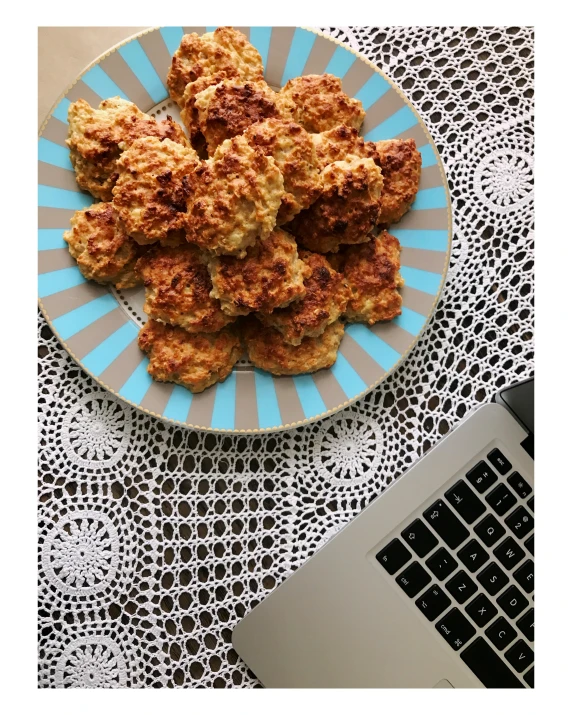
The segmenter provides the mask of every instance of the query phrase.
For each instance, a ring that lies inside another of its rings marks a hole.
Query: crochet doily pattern
[[[471,410],[492,398],[499,388],[533,374],[533,32],[527,28],[366,28],[320,28],[355,48],[383,69],[409,96],[427,124],[444,161],[453,200],[454,234],[451,268],[436,314],[416,347],[401,367],[365,398],[335,416],[296,430],[256,437],[198,433],[169,426],[122,403],[85,375],[60,346],[43,319],[39,317],[39,687],[260,687],[231,646],[231,631],[238,621]]]

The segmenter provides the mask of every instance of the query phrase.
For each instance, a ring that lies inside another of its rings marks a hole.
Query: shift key
[[[429,524],[445,542],[451,549],[455,549],[469,536],[469,532],[444,501],[440,499],[423,512],[423,516]]]

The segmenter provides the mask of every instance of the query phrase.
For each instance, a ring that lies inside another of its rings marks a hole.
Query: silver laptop
[[[232,634],[235,649],[265,686],[270,687],[521,688],[534,687],[534,522],[533,461],[534,455],[533,380],[527,380],[498,394],[494,404],[481,405],[241,621]]]

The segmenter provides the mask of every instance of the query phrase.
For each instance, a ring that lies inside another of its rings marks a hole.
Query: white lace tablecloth
[[[450,272],[435,317],[406,362],[367,397],[333,417],[302,429],[265,436],[226,436],[183,431],[141,414],[105,392],[73,363],[40,317],[39,438],[39,685],[43,687],[253,687],[258,682],[231,647],[231,631],[238,620],[416,460],[472,408],[490,399],[500,387],[533,374],[533,30],[515,28],[324,28],[375,62],[404,89],[423,117],[441,152],[451,188],[455,231]]]

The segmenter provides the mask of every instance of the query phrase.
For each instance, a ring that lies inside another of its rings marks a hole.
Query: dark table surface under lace
[[[231,647],[231,631],[237,621],[476,406],[490,399],[499,388],[533,374],[533,34],[525,28],[359,28],[321,28],[369,57],[403,88],[426,121],[444,161],[453,200],[454,236],[451,266],[438,310],[423,337],[402,366],[367,397],[333,417],[297,430],[262,436],[227,436],[180,430],[134,410],[100,388],[75,365],[39,317],[39,351],[39,685],[43,687],[251,687],[259,684]]]

